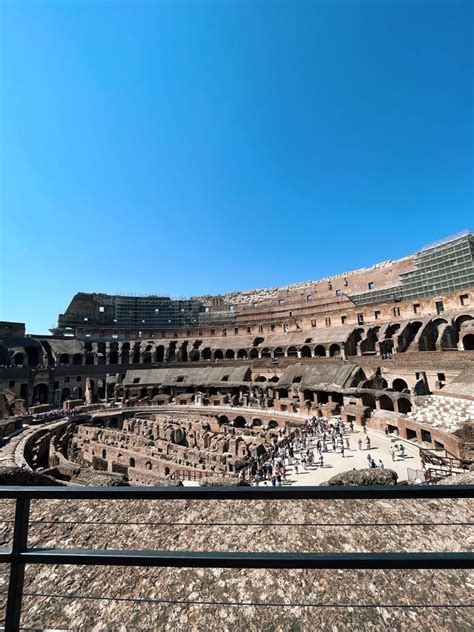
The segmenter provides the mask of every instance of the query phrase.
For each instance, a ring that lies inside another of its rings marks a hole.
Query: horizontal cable
[[[211,527],[215,526],[222,527],[322,527],[370,527],[413,526],[474,526],[474,522],[408,522],[386,523],[358,523],[354,522],[344,523],[270,523],[266,522],[244,523],[236,523],[216,522],[212,523],[190,522],[146,522],[124,521],[61,521],[33,520],[28,523],[32,525],[88,525],[107,526],[111,525],[124,526],[194,526]]]
[[[163,599],[120,597],[108,597],[84,596],[73,594],[58,594],[31,592],[23,592],[23,596],[75,600],[98,601],[119,602],[151,604],[188,605],[225,606],[278,607],[303,608],[336,608],[340,609],[349,608],[359,609],[372,608],[394,608],[398,609],[413,608],[473,608],[474,604],[372,604],[351,604],[301,603],[269,602],[229,601],[205,600],[185,600]]]

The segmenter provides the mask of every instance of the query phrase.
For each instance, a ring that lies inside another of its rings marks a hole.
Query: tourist
[[[401,442],[399,447],[400,455],[402,458],[403,460],[405,457],[405,448]]]
[[[376,468],[376,464],[374,459],[371,459],[370,466],[370,468]]]
[[[350,445],[349,438],[346,438],[346,448],[349,449],[350,449]]]
[[[396,459],[395,458],[396,455],[395,450],[392,446],[390,449],[390,453],[392,458],[393,463]]]
[[[370,450],[371,446],[370,438],[368,437],[367,436],[366,443],[366,449]]]
[[[379,468],[384,469],[384,465],[381,459],[379,459]]]
[[[359,450],[362,450],[362,440],[363,439],[359,438],[358,443]]]
[[[369,468],[371,467],[372,459],[370,454],[367,455],[368,466]]]

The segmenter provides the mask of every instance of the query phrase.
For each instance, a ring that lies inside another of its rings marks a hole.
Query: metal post
[[[25,564],[19,555],[27,550],[28,526],[29,519],[30,499],[17,498],[16,504],[13,537],[12,556],[7,601],[5,624],[5,632],[18,632],[20,628],[21,611],[24,580]]]

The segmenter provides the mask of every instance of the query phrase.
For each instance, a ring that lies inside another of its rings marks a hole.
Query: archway
[[[253,427],[262,426],[262,420],[258,418],[254,418],[256,419],[253,419],[252,424]]]
[[[155,350],[155,354],[156,362],[161,364],[164,360],[165,349],[163,345],[158,345]]]
[[[249,353],[249,359],[257,359],[258,357],[258,349],[254,348],[252,348]]]
[[[465,350],[474,350],[474,334],[468,334],[463,337],[463,345]]]
[[[324,346],[322,345],[317,345],[314,350],[314,355],[317,357],[325,357],[326,355],[326,350]]]
[[[393,389],[399,392],[401,392],[405,390],[408,390],[408,386],[405,380],[398,378],[393,381],[392,386]]]
[[[47,384],[38,384],[34,387],[33,394],[33,401],[42,404],[48,403],[49,397],[49,388]]]
[[[287,356],[290,357],[298,357],[298,353],[296,347],[292,346],[289,346],[287,350]]]
[[[219,349],[214,351],[214,360],[223,360],[224,356],[224,354],[222,350]]]
[[[341,349],[339,345],[337,344],[332,344],[329,348],[329,353],[330,357],[340,357],[341,355]]]
[[[74,354],[72,364],[75,365],[82,365],[82,355],[80,354]]]
[[[370,409],[375,409],[376,407],[376,401],[374,395],[373,395],[369,393],[363,393],[362,396],[362,401],[363,405],[372,408]]]
[[[404,398],[399,398],[398,401],[398,411],[401,413],[406,414],[411,411],[412,407],[411,403],[408,399]]]
[[[228,418],[226,415],[222,415],[218,417],[219,426],[220,425],[228,424],[229,422]]]
[[[199,361],[200,357],[200,353],[199,350],[195,349],[193,349],[189,354],[189,360],[193,362],[195,362]]]
[[[225,353],[225,359],[233,359],[235,358],[235,354],[234,350],[230,349],[227,349]]]
[[[283,358],[285,354],[284,355],[284,350],[280,347],[275,348],[275,349],[273,354],[274,358]],[[262,352],[262,358],[263,356],[263,350]]]
[[[394,411],[394,407],[392,399],[386,395],[382,395],[379,399],[380,408],[384,410]]]
[[[272,354],[269,348],[263,348],[261,351],[261,357],[264,358],[270,358]]]
[[[59,364],[62,365],[68,365],[69,363],[69,354],[64,354],[66,353],[59,355]]]
[[[234,419],[233,426],[238,428],[242,428],[246,426],[246,421],[244,417],[242,416],[238,416]]]
[[[22,353],[15,353],[15,355],[13,357],[13,363],[15,366],[19,366],[24,365],[24,354]]]
[[[311,350],[309,346],[303,346],[301,349],[301,357],[304,358],[310,358],[311,356]]]
[[[109,355],[109,364],[118,364],[118,352],[116,351],[111,351]]]
[[[61,394],[60,402],[61,404],[66,400],[70,399],[71,396],[70,389],[66,387],[62,389]]]
[[[93,365],[94,363],[94,354],[92,353],[86,353],[85,356],[85,364],[88,365]]]
[[[247,351],[244,349],[239,349],[237,353],[237,359],[246,359],[247,357]],[[257,351],[257,355],[258,357],[258,353]]]

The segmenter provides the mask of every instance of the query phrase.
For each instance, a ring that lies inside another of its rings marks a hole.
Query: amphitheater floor
[[[339,450],[333,451],[332,446],[328,443],[328,452],[323,453],[324,464],[322,468],[318,466],[309,466],[305,469],[301,463],[301,453],[297,451],[296,456],[300,462],[297,474],[294,466],[287,463],[287,477],[283,484],[299,486],[304,485],[319,485],[337,474],[354,468],[359,469],[368,468],[367,456],[370,454],[377,464],[381,460],[385,468],[389,468],[397,472],[399,481],[407,479],[407,469],[421,469],[421,463],[419,455],[419,448],[408,442],[369,429],[366,436],[360,427],[356,426],[354,432],[344,435],[349,439],[350,449],[346,448],[343,458]],[[392,445],[402,443],[405,448],[405,458],[397,457],[393,462],[390,452]],[[316,443],[318,438],[311,438],[310,447],[314,449],[315,456],[317,459]],[[366,449],[365,442],[367,435],[370,439],[371,445],[370,451]],[[363,449],[359,451],[358,444],[359,437],[363,442]],[[271,484],[269,481],[260,484]]]

